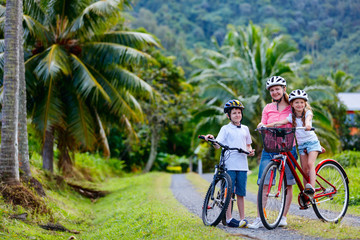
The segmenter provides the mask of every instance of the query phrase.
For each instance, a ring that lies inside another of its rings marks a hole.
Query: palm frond
[[[46,82],[50,79],[53,79],[57,77],[61,74],[68,75],[70,75],[71,71],[71,68],[68,56],[66,52],[60,45],[56,44],[54,44],[41,54],[42,58],[38,63],[38,64],[34,70],[37,75],[42,81]]]
[[[101,63],[105,66],[111,63],[112,64],[114,63],[122,65],[125,64],[143,64],[152,59],[150,55],[133,48],[127,47],[126,46],[114,43],[93,42],[89,42],[84,44],[84,50],[87,54],[84,56],[84,60],[88,63],[94,63],[94,65]]]
[[[75,55],[71,54],[71,58],[73,66],[74,66],[73,75],[74,85],[84,97],[87,97],[90,93],[90,92],[94,90],[96,95],[99,91],[107,101],[110,101],[110,98],[102,86],[93,75],[89,70],[85,64],[78,58]]]
[[[112,32],[108,32],[101,36],[100,41],[102,42],[106,42],[117,43],[126,46],[134,48],[141,49],[145,47],[146,46],[155,46],[160,47],[160,45],[154,37],[150,34],[137,32],[123,31],[110,31]]]

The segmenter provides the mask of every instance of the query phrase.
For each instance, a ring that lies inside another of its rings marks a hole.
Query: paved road
[[[195,190],[193,186],[186,178],[185,174],[174,174],[172,177],[171,189],[176,199],[182,204],[189,209],[189,211],[201,217],[201,212],[203,201],[203,196]],[[225,227],[220,223],[217,227],[227,232],[246,239],[295,239],[323,239],[301,235],[295,231],[284,228],[277,228],[271,231],[264,228],[255,229],[241,228],[233,228]],[[306,210],[299,210],[297,205],[295,205],[290,207],[290,214],[295,215],[304,216],[304,217],[317,219],[316,215],[311,208]],[[347,225],[348,224],[354,225],[360,227],[360,217],[355,217],[347,216],[344,218]],[[246,200],[256,203],[256,195],[247,192]],[[210,182],[212,179],[212,174],[203,174],[202,177]],[[238,213],[234,211],[234,217],[239,219]],[[254,218],[247,218],[250,222],[254,221]]]

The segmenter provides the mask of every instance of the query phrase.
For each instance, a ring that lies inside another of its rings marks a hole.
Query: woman
[[[272,99],[272,103],[267,104],[264,108],[262,114],[262,121],[258,124],[258,128],[265,125],[285,119],[288,117],[291,112],[291,107],[289,101],[289,97],[286,91],[286,80],[279,76],[274,76],[267,80],[266,88],[270,93]],[[280,228],[287,225],[286,216],[289,210],[292,199],[292,194],[293,188],[291,186],[295,184],[295,180],[288,166],[286,164],[285,174],[286,172],[287,185],[288,185],[287,189],[286,202],[283,216],[279,224]],[[259,186],[260,179],[265,168],[272,158],[272,157],[278,153],[270,153],[263,150],[262,153],[260,162],[258,179],[257,183]],[[254,223],[248,225],[249,228],[255,228],[263,227],[261,220],[258,212],[258,216],[254,222]],[[291,152],[295,159],[297,159],[297,155],[295,143]],[[279,126],[280,127],[292,127],[290,123],[285,125]]]

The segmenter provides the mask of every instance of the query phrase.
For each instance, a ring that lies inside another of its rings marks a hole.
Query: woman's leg
[[[289,211],[293,196],[293,186],[288,184],[287,189],[286,201],[283,215],[284,216],[286,217],[288,212]]]

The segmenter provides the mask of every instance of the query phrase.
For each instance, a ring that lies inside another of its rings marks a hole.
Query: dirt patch
[[[45,225],[38,225],[42,228],[48,230],[57,231],[68,232],[78,234],[81,232],[74,230],[70,230],[65,227],[62,225],[58,223],[54,224],[53,223],[49,223]]]
[[[38,197],[31,191],[19,183],[18,185],[0,185],[0,191],[5,201],[6,202],[16,206],[17,205],[19,205],[25,208],[30,210],[34,213],[45,214],[50,213],[50,209],[47,208],[43,200]]]

